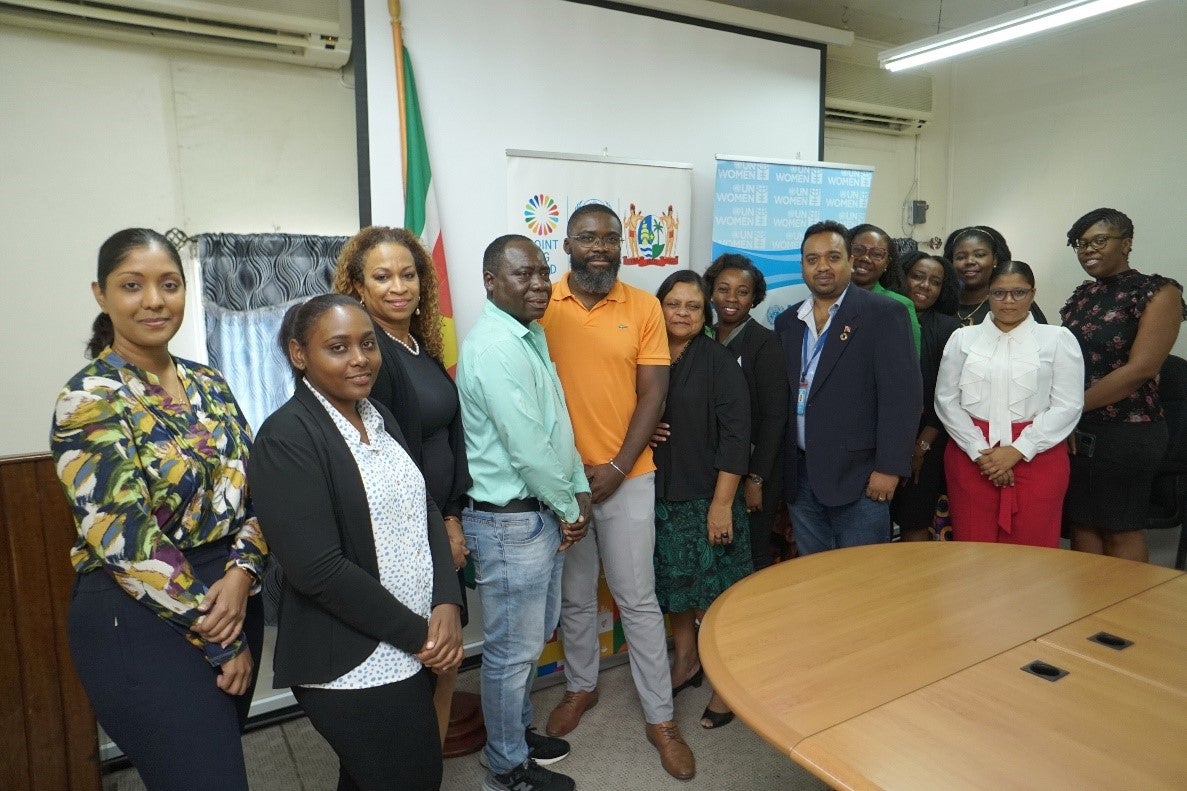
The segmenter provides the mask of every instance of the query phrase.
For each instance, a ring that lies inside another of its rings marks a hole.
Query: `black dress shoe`
[[[673,688],[672,693],[673,698],[680,692],[689,687],[695,687],[699,688],[702,684],[704,679],[704,673],[703,668],[697,668],[699,669],[686,680],[677,686]]]
[[[735,715],[732,711],[722,712],[715,712],[707,706],[702,715],[701,727],[705,729],[715,729],[723,726],[733,721]]]

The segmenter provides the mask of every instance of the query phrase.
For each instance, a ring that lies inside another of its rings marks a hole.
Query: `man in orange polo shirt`
[[[565,651],[567,692],[548,718],[547,734],[560,737],[575,729],[584,711],[596,705],[599,656],[597,625],[597,587],[599,558],[622,619],[633,677],[647,723],[647,737],[658,750],[666,772],[685,780],[695,775],[695,761],[673,718],[672,690],[663,621],[654,590],[654,466],[648,442],[660,416],[667,391],[670,361],[662,312],[655,296],[617,280],[621,259],[622,225],[616,213],[604,204],[590,203],[577,208],[569,218],[563,248],[570,257],[570,271],[554,287],[548,308],[541,322],[567,401],[577,444],[591,489],[594,519],[588,538],[568,549],[562,579],[561,635]]]

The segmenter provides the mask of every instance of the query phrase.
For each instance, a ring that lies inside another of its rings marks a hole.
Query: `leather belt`
[[[521,513],[532,512],[541,510],[541,502],[536,498],[513,499],[504,505],[497,505],[489,502],[479,501],[469,498],[470,505],[473,510],[491,513]]]

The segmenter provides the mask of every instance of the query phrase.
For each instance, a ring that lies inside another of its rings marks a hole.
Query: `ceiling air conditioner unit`
[[[336,70],[346,64],[351,50],[350,0],[106,0],[102,3],[79,0],[0,0],[0,24],[230,56],[260,58]]]
[[[825,126],[834,128],[853,129],[893,135],[916,135],[932,117],[932,77],[925,73],[891,73],[880,68],[829,58],[826,67],[825,102]]]

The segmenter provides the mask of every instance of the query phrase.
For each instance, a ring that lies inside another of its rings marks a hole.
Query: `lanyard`
[[[808,371],[812,364],[820,354],[831,326],[831,323],[818,337],[811,355],[808,354],[808,333],[805,329],[802,339],[801,362],[801,385],[806,384],[807,380]]]

